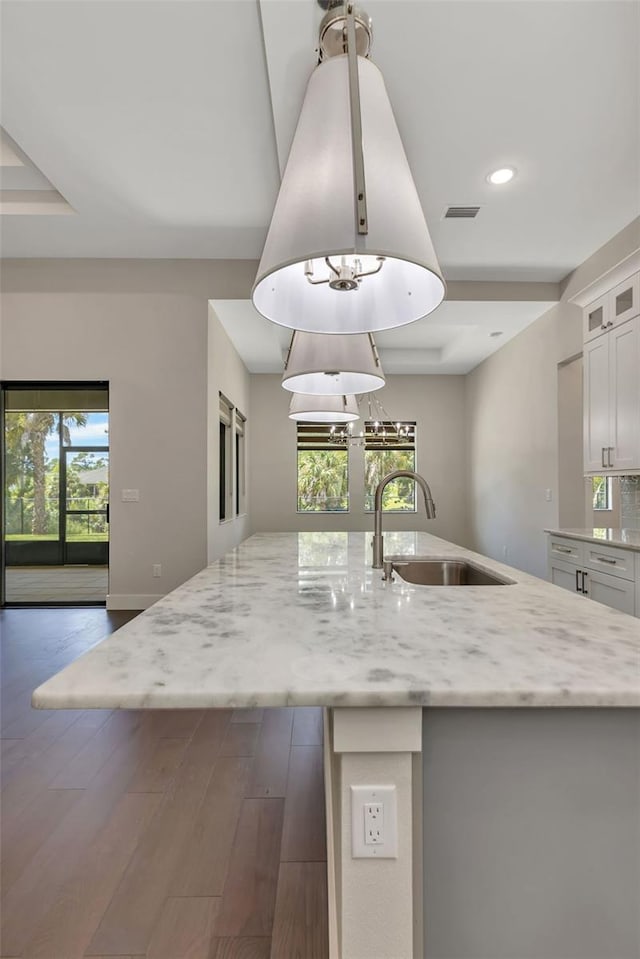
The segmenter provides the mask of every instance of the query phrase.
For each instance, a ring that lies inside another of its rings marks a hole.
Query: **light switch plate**
[[[352,858],[376,858],[385,859],[398,857],[397,790],[395,785],[363,785],[351,786],[352,838]],[[377,820],[380,824],[382,832],[381,836],[376,836],[374,841],[367,841],[367,830],[371,828],[371,819],[372,807],[376,809],[381,807],[381,813]]]
[[[137,489],[122,489],[121,496],[122,502],[138,502],[140,497],[139,490]]]

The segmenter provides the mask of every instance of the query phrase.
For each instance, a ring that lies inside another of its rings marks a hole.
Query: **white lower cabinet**
[[[584,575],[584,594],[596,601],[631,615],[635,615],[635,583],[615,576],[596,571],[585,570]]]
[[[624,549],[566,538],[548,534],[548,580],[554,584],[631,615],[640,616],[640,604],[635,595],[640,596],[640,584],[636,580],[640,575],[640,555]]]

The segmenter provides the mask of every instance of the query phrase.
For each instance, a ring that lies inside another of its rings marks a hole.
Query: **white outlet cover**
[[[139,489],[122,489],[121,496],[122,502],[138,502],[140,498]]]
[[[365,858],[394,859],[398,857],[397,793],[396,785],[351,785],[351,820],[352,858]],[[371,803],[379,803],[383,805],[384,842],[376,844],[367,844],[365,840],[365,806]]]

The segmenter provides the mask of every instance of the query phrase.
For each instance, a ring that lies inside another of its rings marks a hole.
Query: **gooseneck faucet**
[[[422,490],[424,496],[427,519],[434,519],[436,515],[435,505],[428,484],[421,475],[409,470],[400,470],[391,471],[379,483],[375,492],[375,514],[373,544],[373,559],[372,568],[377,569],[383,568],[382,501],[384,490],[388,483],[398,478],[408,478],[413,480]]]

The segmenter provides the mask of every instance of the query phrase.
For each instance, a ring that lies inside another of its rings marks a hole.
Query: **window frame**
[[[612,476],[604,475],[595,475],[591,477],[591,507],[593,511],[598,513],[605,512],[611,512],[613,508],[613,487]],[[605,506],[595,506],[595,499],[597,494],[594,488],[595,480],[603,479],[605,482]]]
[[[331,424],[322,424],[303,421],[298,421],[296,425],[296,482],[295,486],[296,506],[296,514],[308,516],[345,515],[351,513],[351,495],[350,486],[352,474],[348,443],[330,442]],[[306,452],[343,452],[345,456],[346,482],[346,509],[300,509],[299,479],[300,471],[300,454]],[[304,442],[305,436],[307,441],[301,448],[301,438]]]
[[[376,436],[372,428],[376,421],[368,420],[364,424],[364,430],[365,436],[363,454],[363,484],[364,512],[368,515],[375,513],[374,505],[367,507],[367,453],[388,451],[409,452],[413,453],[413,462],[412,471],[417,473],[417,423],[413,421],[395,421],[402,427],[407,427],[409,431],[406,443],[388,444],[381,442],[376,442]],[[413,505],[412,509],[392,509],[384,506],[384,494],[383,496],[382,513],[399,516],[416,514],[418,510],[416,486],[414,482],[412,486]],[[373,500],[374,490],[372,494],[372,504]]]
[[[235,497],[235,517],[246,514],[246,428],[247,419],[236,407],[234,421],[234,469],[235,475],[234,479]]]
[[[232,419],[234,408],[233,404],[220,391],[219,396],[219,440],[218,463],[219,499],[219,523],[225,523],[233,518],[233,484],[232,461]]]

